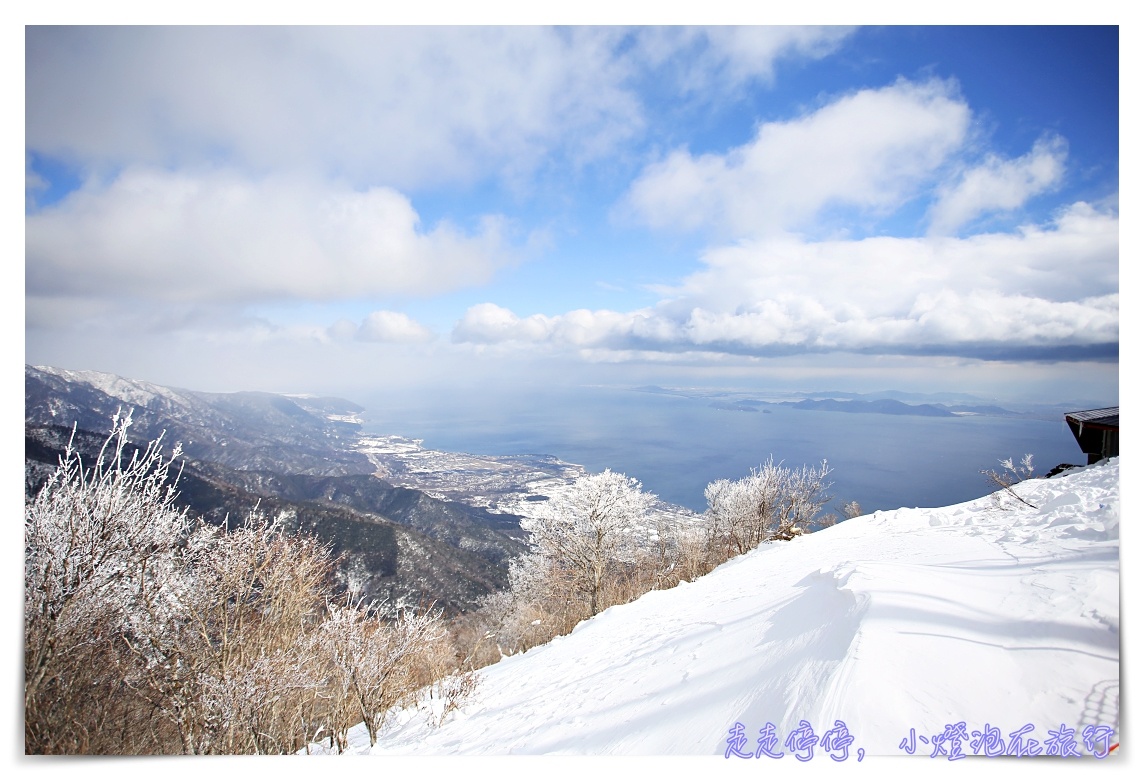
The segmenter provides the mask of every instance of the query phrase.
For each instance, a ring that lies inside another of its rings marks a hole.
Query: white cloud
[[[32,156],[25,154],[25,191],[30,194],[34,194],[45,189],[49,186],[49,182],[32,169]]]
[[[836,28],[717,28],[692,34],[611,28],[484,27],[29,27],[26,38],[26,146],[34,151],[96,165],[218,163],[260,171],[298,168],[314,174],[339,176],[360,185],[382,181],[403,190],[445,182],[469,182],[491,174],[516,179],[561,156],[575,164],[603,156],[647,130],[647,108],[636,90],[651,61],[674,64],[678,55],[696,65],[679,68],[678,79],[702,72],[705,79],[738,79],[770,74],[774,59],[791,55],[823,57],[847,31]]]
[[[752,142],[723,154],[704,154],[697,157],[682,148],[646,168],[628,192],[626,207],[642,221],[655,228],[715,228],[740,236],[756,236],[803,227],[826,207],[839,205],[877,212],[891,212],[911,197],[965,141],[971,113],[949,83],[937,80],[917,83],[902,80],[885,88],[864,90],[840,98],[798,119],[761,124]]]
[[[931,233],[950,234],[981,215],[996,211],[1011,211],[1020,207],[1032,197],[1049,190],[1062,181],[1067,155],[1067,144],[1063,138],[1054,135],[1039,139],[1029,153],[1017,159],[1007,160],[991,154],[983,163],[964,172],[956,183],[943,187],[938,194],[938,199],[931,209]]]
[[[509,310],[491,303],[482,303],[469,308],[455,327],[453,333],[453,342],[485,344],[508,342],[538,342],[548,340],[552,334],[552,325],[549,319],[541,315],[535,315],[522,319]]]
[[[629,135],[640,127],[641,117],[634,95],[620,87],[626,73],[609,48],[617,34],[607,28],[571,31],[523,27],[95,27],[91,28],[29,28],[27,46],[27,145],[36,151],[94,161],[193,162],[226,156],[230,163],[259,170],[295,168],[338,175],[362,184],[382,180],[403,188],[441,181],[466,180],[502,168],[537,165],[546,149],[567,138],[575,138],[573,155]]]
[[[112,300],[130,298],[180,302],[244,302],[280,299],[316,301],[384,295],[430,295],[486,282],[497,269],[513,261],[504,245],[500,220],[489,217],[476,234],[467,234],[444,222],[425,230],[407,197],[384,186],[356,191],[344,185],[327,185],[296,178],[274,177],[251,181],[232,172],[174,173],[148,168],[131,168],[104,187],[92,182],[60,203],[26,217],[26,274],[28,298],[64,295]]]
[[[1119,341],[1119,294],[1115,293],[1073,301],[1055,301],[1017,294],[1006,295],[995,291],[975,291],[964,295],[945,290],[937,294],[919,293],[915,305],[904,319],[912,325],[904,340],[900,336],[897,343],[905,345],[968,345],[979,347],[990,344],[1020,348],[1107,344]]]
[[[720,76],[734,83],[755,77],[769,82],[773,80],[775,62],[785,57],[822,58],[833,52],[842,41],[852,33],[853,28],[843,27],[787,26],[758,26],[729,25],[704,28],[704,32],[711,44],[717,60],[724,60],[726,64],[720,69]]]
[[[757,80],[767,84],[773,82],[775,63],[785,58],[817,59],[827,56],[852,32],[852,28],[842,27],[728,25],[707,27],[657,27],[641,28],[636,35],[639,45],[636,53],[656,71],[666,71],[682,93],[701,97],[735,90],[748,81]]]
[[[434,336],[430,330],[403,313],[381,310],[369,314],[355,333],[356,338],[363,341],[412,344],[423,343],[433,340]]]
[[[491,303],[472,308],[454,330],[453,341],[485,343],[526,341],[559,349],[719,353],[769,356],[821,352],[951,355],[992,359],[1058,359],[1107,358],[1114,355],[1119,340],[1118,217],[1077,203],[1048,226],[1027,226],[1017,234],[987,234],[969,238],[872,238],[859,241],[806,242],[790,237],[749,241],[709,251],[703,258],[706,268],[689,277],[653,308],[629,312],[579,310],[556,316],[523,318]],[[537,325],[526,333],[525,322]]]
[[[917,238],[874,237],[856,241],[836,240],[809,242],[790,236],[751,240],[708,250],[702,258],[705,268],[688,277],[678,288],[664,290],[667,296],[707,308],[734,311],[783,294],[820,300],[841,314],[854,308],[879,317],[908,309],[919,290],[949,289],[963,294],[980,288],[1062,301],[1104,294],[1118,290],[1119,224],[1117,215],[1080,203],[1064,210],[1047,226],[1028,225],[1013,233],[981,234],[965,238],[941,237]]]

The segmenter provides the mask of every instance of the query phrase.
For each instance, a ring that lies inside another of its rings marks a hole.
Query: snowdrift
[[[962,755],[1073,750],[1083,755],[1100,755],[1119,740],[1119,462],[1115,460],[1050,479],[1026,481],[1014,488],[1034,509],[1003,492],[951,507],[877,512],[791,542],[771,544],[727,563],[706,577],[605,611],[567,636],[485,669],[475,698],[438,728],[428,726],[426,712],[402,712],[372,750],[359,734],[358,751],[379,754],[570,754],[766,756],[763,749],[786,757],[856,761],[859,749],[866,755]]]

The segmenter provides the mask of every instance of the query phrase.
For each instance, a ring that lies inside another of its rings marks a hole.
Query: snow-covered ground
[[[425,449],[421,439],[411,439],[396,435],[361,435],[354,448],[368,457],[375,468],[375,475],[396,486],[415,488],[443,500],[455,501],[496,513],[516,515],[523,518],[537,517],[545,502],[567,491],[575,480],[588,474],[583,466],[567,463],[548,455],[479,455]],[[660,516],[675,524],[687,524],[697,522],[700,517],[691,510],[656,499],[651,509],[652,520]]]
[[[607,610],[567,636],[484,669],[477,694],[438,729],[427,726],[425,713],[405,713],[391,723],[376,748],[357,733],[356,750],[377,755],[442,755],[569,754],[730,756],[730,761],[796,764],[813,749],[813,762],[906,753],[948,755],[1074,750],[1090,759],[1120,740],[1119,463],[1115,460],[1048,480],[1031,480],[1015,487],[1035,510],[1002,493],[947,508],[882,511],[794,541],[769,545],[725,564],[705,578]],[[783,757],[754,756],[764,748]]]
[[[549,456],[537,455],[500,456],[447,452],[423,448],[421,439],[411,439],[396,435],[376,436],[359,436],[355,449],[368,457],[375,468],[375,475],[396,486],[415,488],[441,499],[457,501],[493,512],[528,516],[536,500],[550,498],[586,472],[583,467],[562,462]]]
[[[185,406],[187,400],[170,388],[139,380],[126,379],[110,373],[87,370],[70,370],[47,366],[34,366],[35,370],[58,377],[68,382],[86,384],[110,397],[120,399],[126,403],[144,407],[159,399],[167,400],[177,406]]]

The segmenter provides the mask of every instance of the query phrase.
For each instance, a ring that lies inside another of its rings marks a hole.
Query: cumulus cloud
[[[503,243],[501,221],[491,217],[472,235],[445,223],[424,229],[409,199],[391,188],[373,187],[362,191],[290,177],[249,179],[229,171],[181,173],[138,167],[125,170],[106,187],[94,182],[51,207],[26,217],[26,290],[28,297],[68,296],[110,299],[131,298],[180,302],[245,302],[278,299],[318,301],[379,295],[429,295],[483,283],[513,258]]]
[[[482,303],[469,308],[453,330],[453,342],[487,344],[506,342],[539,342],[547,340],[552,335],[552,324],[549,318],[537,314],[521,319],[510,310],[491,303]]]
[[[1051,135],[1037,141],[1029,153],[1017,159],[1004,159],[996,155],[990,155],[979,165],[965,171],[956,182],[942,187],[931,210],[931,231],[940,234],[952,233],[981,215],[997,211],[1011,211],[1020,207],[1032,197],[1045,192],[1061,182],[1064,174],[1067,155],[1067,144],[1061,136]]]
[[[942,355],[989,359],[1114,359],[1119,343],[1118,216],[1077,203],[1048,226],[1027,226],[1017,234],[985,234],[969,238],[872,238],[859,241],[805,242],[794,238],[758,239],[712,250],[703,257],[706,268],[687,278],[656,306],[631,312],[580,310],[552,317],[524,317],[489,303],[470,309],[452,332],[454,341],[476,343],[522,341],[557,348],[690,352],[766,356],[832,352],[875,354]]]
[[[950,82],[932,80],[918,83],[902,80],[888,87],[864,90],[841,97],[806,115],[792,120],[763,123],[749,143],[723,154],[693,155],[685,149],[676,149],[664,159],[649,165],[631,186],[624,208],[645,224],[658,228],[716,228],[738,236],[754,236],[801,228],[828,206],[843,206],[878,212],[894,210],[915,193],[966,139],[971,113]]]
[[[433,340],[434,334],[427,328],[403,313],[381,310],[369,314],[354,334],[357,339],[371,342],[412,344],[423,343]]]

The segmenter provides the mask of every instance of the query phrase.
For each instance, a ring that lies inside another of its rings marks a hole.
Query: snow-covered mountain
[[[727,563],[706,577],[605,611],[567,636],[486,668],[475,696],[439,728],[429,726],[425,711],[400,713],[372,752],[361,734],[357,751],[378,754],[544,754],[711,755],[795,763],[801,758],[856,761],[862,755],[968,756],[1027,753],[1101,755],[1120,741],[1119,462],[1113,461],[1014,487],[1033,509],[1003,492],[951,507],[878,512],[793,541],[771,544]]]
[[[377,477],[371,459],[358,449],[361,407],[343,399],[252,392],[209,393],[173,388],[99,372],[25,366],[25,490],[34,492],[56,465],[75,424],[79,429],[75,447],[89,459],[97,454],[115,413],[131,414],[130,438],[139,446],[162,435],[168,447],[179,441],[183,454],[178,501],[196,515],[218,525],[249,516],[255,507],[270,516],[282,518],[287,527],[316,535],[337,557],[339,583],[354,585],[366,599],[386,600],[390,610],[432,602],[451,613],[474,607],[487,593],[506,586],[508,561],[525,549],[518,517],[451,500],[442,500],[414,488],[393,485]]]
[[[59,425],[103,433],[109,429],[111,417],[119,411],[132,416],[132,437],[149,442],[165,432],[165,442],[180,442],[186,457],[220,463],[238,469],[333,475],[370,473],[369,459],[352,449],[360,426],[350,420],[362,408],[342,399],[311,398],[255,392],[209,393],[173,388],[96,371],[75,371],[46,366],[25,366],[25,425]]]

